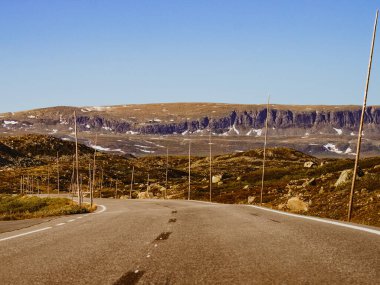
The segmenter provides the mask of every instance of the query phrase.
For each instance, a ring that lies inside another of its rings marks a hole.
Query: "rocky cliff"
[[[118,133],[138,134],[157,134],[164,135],[190,133],[195,134],[200,134],[208,132],[210,128],[214,134],[255,135],[260,135],[260,130],[264,127],[267,116],[266,106],[258,105],[207,104],[188,103],[182,105],[176,104],[128,105],[124,106],[76,108],[68,107],[58,107],[34,110],[24,112],[0,114],[0,125],[6,129],[24,129],[43,128],[51,130],[71,129],[73,125],[73,110],[77,111],[77,121],[81,130],[93,130]],[[272,134],[292,134],[325,132],[329,133],[354,132],[358,130],[360,120],[361,110],[360,106],[295,106],[271,105],[269,112],[269,125]],[[365,128],[369,134],[379,134],[380,126],[380,107],[366,107],[365,118]]]

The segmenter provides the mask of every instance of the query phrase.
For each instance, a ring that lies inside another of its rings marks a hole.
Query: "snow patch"
[[[155,153],[155,151],[148,150],[144,149],[137,149],[140,151],[146,153]]]
[[[249,131],[246,135],[247,136],[249,136],[254,133],[257,135],[255,136],[261,136],[262,134],[262,129],[253,129]]]
[[[103,147],[98,145],[94,145],[90,144],[89,146],[94,149],[99,151],[112,152],[117,152],[126,153],[120,149],[112,149]]]
[[[235,123],[232,128],[233,132],[234,130],[236,134],[239,135],[240,133],[236,128]]]
[[[135,135],[139,134],[139,132],[129,131],[128,131],[125,133],[131,135]]]
[[[339,154],[341,154],[344,152],[340,150],[335,146],[335,145],[331,143],[327,143],[326,145],[323,145],[324,148],[329,151],[332,152]]]
[[[337,133],[338,135],[342,135],[343,134],[343,130],[341,129],[333,128]]]
[[[4,123],[4,125],[13,125],[18,124],[18,121],[9,121],[5,120]]]
[[[145,148],[143,149],[148,148],[152,148],[149,146],[147,146],[135,144],[134,146],[141,148]]]

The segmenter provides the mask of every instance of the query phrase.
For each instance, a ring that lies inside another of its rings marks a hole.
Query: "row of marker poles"
[[[351,188],[350,194],[348,214],[348,221],[351,220],[352,213],[354,192],[356,180],[356,176],[360,154],[363,128],[369,84],[372,64],[373,53],[375,41],[378,18],[378,11],[377,9],[372,38],[368,68],[364,94],[364,99],[361,116],[359,131],[358,136],[357,149]],[[266,149],[267,145],[268,122],[269,118],[269,98],[268,96],[267,109],[267,114],[265,124],[265,132],[263,154],[262,179],[260,195],[260,203],[262,206],[263,200],[264,185],[265,175]],[[76,181],[78,197],[78,202],[81,206],[82,200],[81,191],[79,185],[78,144],[76,114],[74,110],[75,135],[76,151],[75,157],[76,163]],[[212,201],[212,153],[211,132],[211,128],[210,126],[209,143],[209,200]],[[188,164],[188,200],[190,200],[191,186],[191,142],[189,139]],[[93,183],[90,182],[90,189],[91,207],[93,202],[93,186],[95,182],[96,154],[96,148],[94,154],[93,179]],[[167,146],[165,188],[164,198],[167,199],[168,175],[168,148]],[[132,198],[132,194],[134,175],[134,167],[133,165],[130,189],[130,198]],[[59,158],[57,152],[57,164],[58,186],[58,194],[59,192]],[[149,174],[148,172],[147,191],[149,196]],[[50,188],[49,183],[49,169],[48,172],[48,193]],[[116,194],[117,192],[117,181],[116,183]],[[91,172],[89,178],[91,181]],[[23,186],[23,179],[21,183]]]

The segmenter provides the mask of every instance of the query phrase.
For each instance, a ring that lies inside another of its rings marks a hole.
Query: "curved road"
[[[286,215],[246,205],[228,205],[176,200],[121,200],[97,199],[96,203],[102,206],[94,214],[61,217],[26,228],[0,234],[0,284],[7,284],[380,284],[380,230],[372,228],[339,226],[347,224],[324,222]]]

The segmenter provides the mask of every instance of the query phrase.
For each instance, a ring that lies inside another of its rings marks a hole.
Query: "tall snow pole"
[[[57,186],[58,194],[60,194],[60,180],[59,165],[59,154],[57,150]]]
[[[373,31],[372,40],[370,51],[369,63],[368,65],[367,76],[364,93],[364,99],[362,109],[360,124],[358,136],[356,156],[354,169],[351,188],[349,201],[348,216],[348,221],[351,220],[353,204],[353,199],[355,187],[357,172],[358,168],[358,164],[360,156],[361,145],[363,126],[368,92],[370,78],[372,63],[373,53],[376,35],[377,24],[378,18],[378,11],[377,9]]]
[[[92,182],[91,169],[92,171],[91,166],[91,162],[89,162],[89,168],[88,183],[88,188],[90,195],[90,201],[92,197],[91,198],[92,190]]]
[[[262,205],[263,199],[264,182],[265,174],[265,169],[266,155],[267,137],[268,128],[269,112],[269,101],[270,99],[268,95],[267,110],[267,114],[265,124],[265,134],[263,152],[263,158],[262,175],[262,179],[260,197],[260,205]]]
[[[96,153],[97,139],[97,135],[96,133],[95,142],[95,147],[93,159],[93,173],[92,178],[93,180],[90,195],[90,205],[91,207],[93,206],[93,202],[94,190],[95,184],[96,168]]]
[[[150,188],[149,179],[149,173],[148,171],[147,184],[147,192],[149,198],[149,186]]]
[[[82,201],[79,180],[79,167],[78,150],[78,146],[77,127],[77,120],[76,113],[74,110],[74,121],[75,139],[75,154],[76,172],[76,184],[78,196],[78,203],[80,207],[82,203]]]
[[[48,192],[48,195],[50,195],[50,168],[48,168],[47,181],[48,188],[47,186],[48,190],[47,188]]]
[[[166,172],[165,187],[164,199],[167,199],[167,195],[168,179],[168,166],[169,150],[167,145],[166,152]]]
[[[211,126],[210,124],[209,141],[209,199],[210,203],[212,199],[212,146],[211,137],[212,133]]]
[[[189,140],[189,144],[188,159],[189,166],[188,169],[188,200],[190,200],[191,184],[191,140]]]
[[[131,177],[130,192],[129,198],[132,199],[133,181],[134,183],[134,167],[133,165]]]

